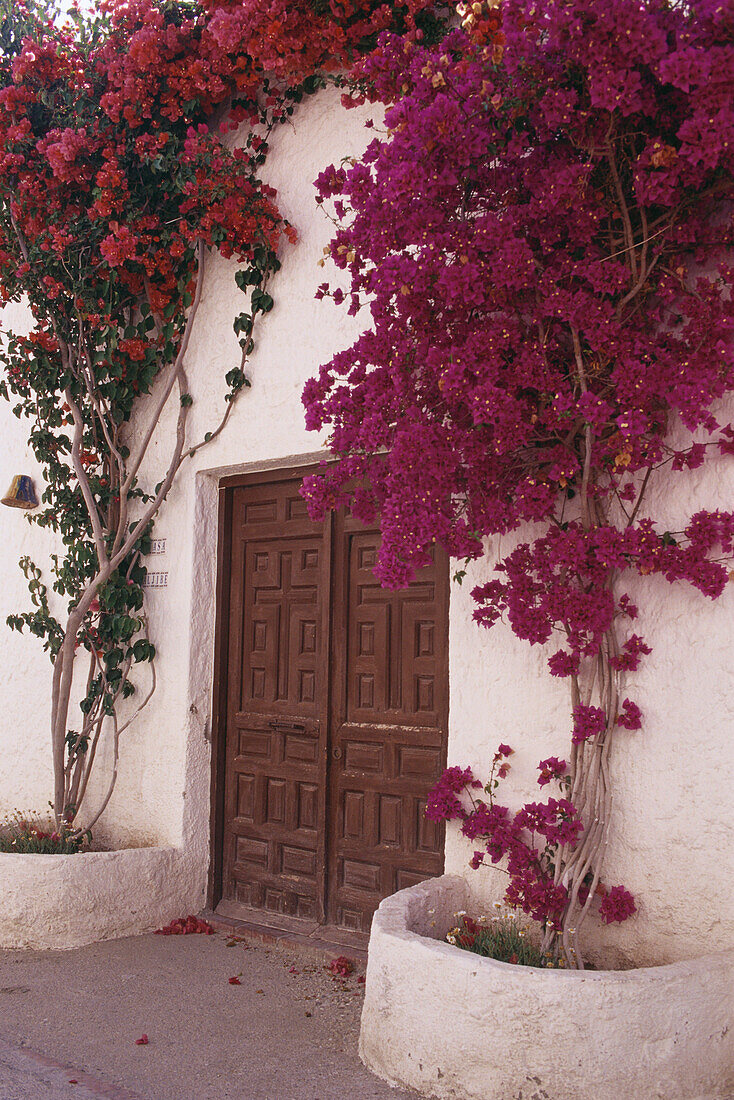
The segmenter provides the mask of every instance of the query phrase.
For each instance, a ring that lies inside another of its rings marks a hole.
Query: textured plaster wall
[[[203,899],[208,857],[211,703],[218,478],[224,473],[288,465],[314,455],[320,442],[304,430],[300,396],[303,383],[334,351],[351,343],[360,326],[328,302],[314,301],[315,288],[330,274],[317,266],[332,227],[315,205],[312,181],[325,165],[366,147],[365,111],[343,112],[335,92],[325,92],[304,104],[292,124],[276,132],[266,174],[279,193],[280,207],[300,230],[298,246],[284,248],[283,267],[272,287],[277,306],[261,323],[249,372],[253,387],[240,400],[224,434],[185,467],[157,521],[156,536],[166,539],[166,554],[148,559],[149,569],[168,571],[168,587],[148,592],[151,632],[157,646],[159,687],[152,703],[123,739],[118,787],[97,833],[112,846],[182,846],[192,869],[192,909]],[[666,961],[734,945],[734,919],[730,889],[733,845],[731,832],[732,618],[734,591],[714,606],[701,597],[653,580],[645,585],[643,630],[655,649],[628,690],[645,711],[645,730],[620,734],[612,768],[620,783],[607,875],[610,884],[622,880],[638,897],[640,915],[627,929],[598,932],[637,962]],[[543,653],[516,641],[504,626],[485,634],[471,623],[470,588],[491,567],[491,558],[452,591],[450,760],[486,772],[496,744],[503,739],[517,748],[508,796],[515,805],[535,781],[534,765],[545,755],[566,753],[569,721],[564,685],[545,674]],[[27,606],[27,593],[15,562],[29,550],[42,562],[52,545],[45,533],[29,528],[20,511],[0,508],[0,642],[5,676],[0,684],[0,814],[15,807],[43,809],[51,795],[48,732],[49,663],[35,640],[9,633],[2,624],[7,612]],[[231,321],[245,302],[233,283],[234,264],[210,258],[187,365],[193,394],[192,439],[211,429],[224,408],[222,378],[240,356]],[[734,497],[734,462],[720,461],[709,471],[681,478],[675,496],[654,505],[676,520],[704,504],[729,508]],[[25,444],[26,427],[0,404],[0,490],[15,472],[39,473]],[[143,475],[150,487],[159,481],[171,444],[174,409],[158,434]],[[465,873],[470,851],[450,832],[447,844],[447,869]],[[470,875],[488,898],[502,889],[501,876],[490,871]]]
[[[0,506],[0,653],[2,672],[0,683],[0,816],[12,810],[43,809],[51,797],[52,783],[50,758],[49,715],[50,661],[38,642],[10,631],[5,625],[6,615],[28,607],[28,590],[17,561],[28,554],[42,566],[56,545],[49,534],[28,524],[24,510]],[[6,402],[0,401],[0,495],[5,495],[14,474],[26,473],[33,477],[37,493],[41,491],[40,467],[27,443],[29,422],[15,418]],[[23,306],[11,305],[2,314],[2,327],[23,330],[28,322]]]
[[[318,450],[319,441],[304,430],[301,393],[304,382],[332,352],[352,341],[359,327],[328,302],[315,302],[314,294],[325,273],[316,265],[328,240],[330,224],[314,203],[313,180],[327,163],[364,148],[370,136],[362,124],[366,114],[342,111],[336,94],[326,92],[306,103],[291,125],[276,132],[266,175],[277,191],[280,208],[299,230],[299,244],[283,249],[283,266],[272,286],[277,306],[259,322],[256,350],[248,371],[253,387],[239,400],[224,433],[185,467],[157,523],[156,535],[166,539],[166,555],[148,559],[149,569],[168,570],[168,588],[150,591],[151,630],[158,648],[159,691],[127,744],[124,772],[106,818],[116,838],[136,840],[144,832],[160,843],[186,844],[201,866],[203,889],[208,853],[210,744],[218,478],[225,473],[291,464]],[[236,265],[216,259],[208,261],[201,305],[189,355],[189,374],[194,398],[191,439],[197,439],[214,426],[224,410],[222,378],[240,359],[231,319],[246,305],[233,280]],[[155,455],[145,470],[154,484],[170,447],[175,410],[156,439]]]

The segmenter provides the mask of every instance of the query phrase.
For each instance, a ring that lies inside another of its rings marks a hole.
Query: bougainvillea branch
[[[730,3],[653,0],[493,0],[460,8],[464,23],[435,48],[388,36],[363,66],[357,94],[387,101],[386,135],[375,138],[360,161],[328,167],[317,180],[319,201],[332,208],[337,225],[330,256],[349,279],[348,291],[324,283],[318,294],[370,313],[372,323],[352,347],[338,353],[305,388],[307,424],[328,431],[334,464],[305,483],[313,517],[346,503],[365,523],[380,518],[383,538],[376,572],[387,586],[401,586],[428,560],[435,540],[461,560],[483,556],[486,536],[514,534],[515,544],[474,592],[476,622],[488,629],[502,619],[530,645],[552,644],[548,671],[570,683],[572,725],[569,800],[584,827],[579,842],[558,846],[552,878],[565,899],[562,916],[548,925],[555,951],[570,960],[569,930],[582,924],[600,880],[612,806],[611,755],[615,741],[642,727],[642,711],[622,683],[650,649],[632,627],[638,612],[624,588],[627,578],[658,575],[717,599],[725,588],[734,540],[734,513],[702,509],[671,532],[650,515],[649,487],[699,467],[711,457],[734,454],[734,428],[713,412],[734,390],[734,325],[731,203],[734,196],[734,13]]]

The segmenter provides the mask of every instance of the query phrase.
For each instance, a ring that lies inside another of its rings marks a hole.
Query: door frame
[[[318,471],[324,462],[312,459],[292,466],[282,466],[221,477],[218,486],[218,514],[213,681],[212,697],[209,868],[207,886],[207,908],[213,912],[223,897],[223,876],[226,780],[226,744],[228,697],[229,625],[233,537],[234,489],[294,480]],[[343,586],[346,578],[338,578],[330,567],[330,585],[327,595],[330,609],[336,600],[344,599]],[[330,656],[332,648],[337,662],[333,672],[343,672],[339,647],[334,645],[332,620],[326,639],[328,668],[332,667]],[[442,707],[444,722],[444,766],[448,744],[448,723],[450,684],[447,665],[446,689]],[[325,521],[324,538],[331,555],[334,548],[335,515],[331,511]],[[334,697],[334,685],[327,677],[327,722],[331,722]],[[328,764],[327,760],[324,789],[320,793],[325,813],[329,813]],[[444,644],[448,650],[450,590],[450,583],[446,590],[446,633]],[[328,903],[328,865],[324,869],[327,877],[324,904]],[[325,823],[323,842],[328,840],[328,822]],[[323,854],[328,864],[328,853]]]

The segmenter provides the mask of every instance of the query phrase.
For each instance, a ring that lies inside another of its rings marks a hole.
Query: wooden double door
[[[321,524],[311,521],[299,492],[303,470],[224,484],[221,510],[218,653],[218,748],[215,765],[214,801],[213,904],[230,915],[254,916],[276,925],[282,916],[367,933],[374,910],[383,897],[443,870],[443,829],[424,818],[426,795],[445,764],[448,697],[448,562],[440,552],[405,591],[382,590],[373,573],[380,537],[341,512]]]

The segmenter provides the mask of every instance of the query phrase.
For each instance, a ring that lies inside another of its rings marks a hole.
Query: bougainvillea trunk
[[[57,621],[58,645],[53,659],[51,730],[54,773],[54,812],[57,824],[69,831],[82,806],[105,723],[111,727],[112,761],[108,784],[92,816],[86,817],[85,828],[90,830],[106,807],[116,784],[120,734],[148,703],[153,690],[148,691],[121,723],[117,704],[129,691],[131,667],[135,661],[149,660],[154,687],[153,648],[148,639],[147,620],[139,593],[140,560],[153,519],[164,500],[186,455],[186,426],[191,402],[184,399],[188,391],[184,362],[202,291],[204,243],[198,242],[195,289],[176,351],[167,369],[158,369],[159,387],[146,428],[130,450],[125,446],[116,417],[96,391],[91,361],[81,360],[59,333],[59,325],[52,321],[63,369],[70,380],[63,391],[72,426],[70,445],[71,470],[86,513],[85,527],[91,536],[88,547],[86,583],[79,584],[66,621]],[[136,475],[144,461],[155,429],[171,400],[178,405],[177,427],[167,467],[154,492],[140,501],[131,524],[128,508]],[[106,450],[101,465],[105,473],[100,479],[110,494],[104,507],[83,457],[85,436],[90,424],[98,444],[104,439]],[[79,659],[86,655],[87,672],[79,730],[69,730],[69,716]],[[105,624],[113,630],[110,638],[102,639],[103,603],[113,615],[121,604],[110,593],[114,581],[127,591],[121,622]],[[80,345],[89,347],[93,336],[80,324]]]
[[[572,702],[574,710],[579,704],[590,706],[597,702],[606,717],[604,727],[591,742],[583,741],[572,746],[570,764],[570,787],[568,796],[583,824],[582,838],[572,849],[562,845],[556,854],[554,881],[566,889],[568,897],[562,914],[560,930],[546,928],[542,949],[552,952],[556,958],[562,955],[569,966],[583,965],[578,945],[578,932],[594,901],[601,880],[612,806],[610,770],[610,760],[617,714],[618,698],[617,675],[610,665],[610,657],[616,644],[613,630],[604,635],[601,650],[592,664],[590,675],[592,686],[583,692],[576,674],[572,679]],[[593,685],[598,685],[596,696]]]

